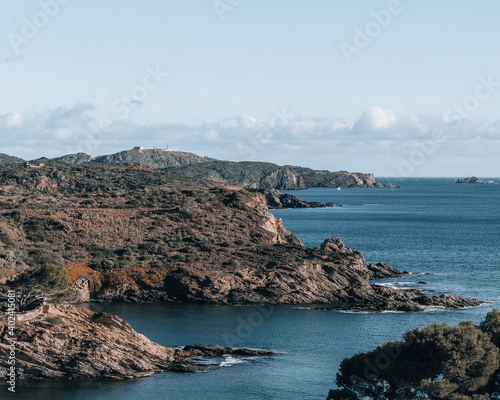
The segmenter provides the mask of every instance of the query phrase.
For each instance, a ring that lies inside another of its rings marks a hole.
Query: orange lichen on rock
[[[80,278],[88,279],[89,283],[89,289],[92,294],[97,291],[102,287],[101,276],[99,272],[92,269],[84,262],[72,262],[66,265],[71,285],[74,286],[77,280]]]
[[[132,268],[128,269],[120,270],[115,270],[111,272],[107,272],[103,274],[108,282],[112,285],[121,284],[130,284],[134,285],[141,282],[153,287],[163,284],[163,280],[164,280],[167,273],[165,270],[160,270],[140,268]]]

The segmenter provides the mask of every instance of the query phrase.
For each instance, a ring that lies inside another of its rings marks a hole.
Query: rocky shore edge
[[[324,203],[318,202],[311,202],[299,199],[298,197],[285,193],[283,193],[276,189],[250,189],[247,191],[254,193],[261,193],[264,197],[267,203],[268,209],[283,209],[306,208],[322,208],[329,207],[340,206],[342,205],[331,202]]]
[[[0,320],[2,328],[0,332],[0,378],[5,379],[11,368],[8,359],[13,343],[15,347],[16,361],[14,365],[17,378],[23,380],[72,380],[95,379],[129,379],[145,377],[156,373],[171,372],[194,372],[203,370],[207,366],[199,362],[201,358],[218,358],[226,355],[245,356],[275,356],[276,352],[265,350],[226,347],[215,345],[196,345],[175,349],[166,347],[150,341],[147,337],[137,332],[126,322],[117,316],[105,313],[95,313],[85,308],[65,303],[55,305],[44,305],[37,309],[16,315],[15,340],[9,335],[4,315]]]

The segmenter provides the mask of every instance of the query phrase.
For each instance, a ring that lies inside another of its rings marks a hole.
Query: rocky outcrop
[[[495,182],[491,180],[485,181],[473,176],[474,177],[462,178],[458,178],[457,182],[455,183],[464,184],[495,184]]]
[[[331,202],[325,203],[304,201],[295,196],[286,193],[282,193],[275,189],[251,189],[248,191],[253,192],[262,193],[266,200],[269,209],[279,209],[302,208],[320,208],[336,206],[334,205],[336,204]]]
[[[212,345],[206,346],[189,346],[179,349],[165,347],[151,341],[141,334],[136,332],[129,324],[116,316],[105,313],[95,313],[87,309],[67,304],[46,305],[30,314],[19,314],[15,329],[16,374],[18,379],[94,379],[98,378],[119,379],[130,379],[163,372],[191,372],[203,369],[203,365],[194,359],[202,357],[220,357],[230,354],[237,356],[260,356],[277,354],[270,351],[239,348],[230,348]],[[7,360],[11,350],[6,321],[2,320],[0,335],[0,378],[4,379],[10,367]]]
[[[165,285],[158,294],[163,293],[168,300],[175,301],[226,304],[323,304],[322,308],[341,309],[372,311],[394,310],[399,311],[421,311],[428,305],[455,308],[477,306],[483,302],[479,300],[464,299],[452,296],[429,296],[418,290],[397,290],[372,284],[371,280],[401,277],[406,272],[401,272],[386,264],[379,263],[375,265],[367,262],[359,251],[349,249],[339,238],[330,238],[323,242],[320,249],[310,249],[303,246],[293,246],[277,245],[263,249],[255,249],[245,254],[245,259],[251,259],[251,264],[236,263],[217,270],[199,269],[187,266],[179,270],[173,271],[165,280]],[[123,295],[116,292],[122,289],[116,287],[103,294],[98,292],[96,297],[111,300]],[[134,295],[135,299],[141,299],[141,290],[138,286]],[[149,290],[144,295],[152,295]]]
[[[367,311],[376,312],[389,311],[418,312],[422,311],[431,306],[452,309],[456,309],[468,307],[474,307],[479,305],[484,302],[476,299],[466,299],[455,296],[451,296],[444,294],[437,296],[429,296],[419,290],[414,289],[408,290],[398,290],[374,284],[372,286],[374,293],[371,297],[359,302],[354,302],[337,305],[327,308],[332,310]]]

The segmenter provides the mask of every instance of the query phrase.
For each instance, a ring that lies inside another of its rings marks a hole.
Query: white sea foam
[[[419,285],[418,283],[408,282],[391,282],[387,283],[373,283],[374,286],[378,286],[387,287],[394,289],[405,290],[409,290],[412,288],[408,286],[415,286]]]
[[[452,311],[452,309],[444,307],[445,306],[421,306],[422,313],[423,312],[439,312],[448,311]]]
[[[244,363],[247,362],[243,359],[234,357],[230,355],[226,355],[228,356],[224,356],[224,362],[223,360],[220,364],[221,367],[225,367],[232,366],[238,364]]]
[[[339,310],[335,309],[331,311],[333,311],[341,313],[352,314],[375,314],[379,312],[373,311],[366,311],[348,310]]]

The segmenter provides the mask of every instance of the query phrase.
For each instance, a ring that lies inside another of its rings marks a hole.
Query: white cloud
[[[103,123],[95,117],[93,105],[79,104],[73,107],[62,107],[44,112],[15,113],[0,115],[0,151],[28,159],[44,156],[52,157],[75,152],[86,152],[93,155],[108,154],[139,145],[151,148],[169,146],[176,150],[188,151],[217,158],[236,160],[259,160],[285,164],[303,165],[321,169],[372,172],[379,175],[398,175],[401,168],[401,159],[406,160],[422,149],[427,151],[424,161],[411,170],[415,176],[458,175],[467,175],[466,169],[473,165],[477,174],[484,170],[483,175],[500,175],[498,156],[500,149],[500,121],[490,121],[476,118],[458,121],[445,121],[442,116],[423,115],[397,116],[390,110],[375,106],[370,107],[357,119],[302,118],[294,115],[277,123],[276,118],[266,121],[259,121],[249,116],[229,118],[211,123],[186,124],[176,123],[149,123],[141,125],[128,120],[120,120],[110,123]],[[439,143],[433,143],[433,137],[439,131],[445,139]],[[456,165],[457,156],[470,160]],[[492,166],[496,166],[497,171],[491,171]]]
[[[377,106],[369,106],[363,113],[355,125],[356,129],[364,130],[373,131],[371,130],[387,129],[393,126],[397,122],[397,118],[393,111],[389,109],[383,109]]]
[[[6,119],[6,123],[7,127],[18,127],[22,125],[24,118],[22,114],[18,112],[17,112],[7,115]]]

